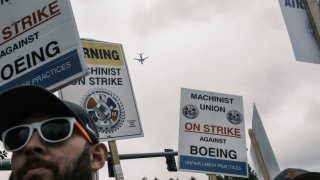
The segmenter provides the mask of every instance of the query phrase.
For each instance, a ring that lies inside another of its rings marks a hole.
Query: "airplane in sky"
[[[141,58],[135,58],[133,59],[138,60],[142,65],[143,63],[143,62],[150,56],[146,57],[143,58],[143,53],[138,53],[140,57]]]

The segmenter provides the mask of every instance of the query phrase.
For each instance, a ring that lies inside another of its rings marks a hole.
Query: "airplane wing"
[[[142,60],[146,60],[149,56],[148,57],[142,58]]]

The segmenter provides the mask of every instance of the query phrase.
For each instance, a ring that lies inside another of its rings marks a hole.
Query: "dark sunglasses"
[[[7,130],[2,133],[2,138],[5,150],[12,152],[20,150],[26,146],[32,136],[34,129],[36,129],[42,139],[47,142],[52,143],[56,143],[61,142],[69,138],[72,134],[74,125],[76,125],[80,131],[85,137],[87,140],[89,136],[87,133],[79,123],[74,117],[54,117],[56,118],[51,118],[44,121],[34,123],[15,126]],[[89,142],[91,143],[91,138],[89,138]]]

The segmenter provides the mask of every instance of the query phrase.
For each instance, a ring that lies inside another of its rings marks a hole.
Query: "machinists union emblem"
[[[197,107],[193,105],[187,104],[189,105],[185,105],[182,110],[183,115],[187,118],[189,119],[193,119],[197,117],[199,115],[199,111]]]
[[[230,123],[231,122],[232,124],[236,124],[236,125],[241,123],[242,121],[242,117],[241,113],[235,110],[231,110],[227,113],[226,117]]]
[[[85,94],[81,100],[82,106],[86,109],[88,113],[92,118],[97,126],[100,133],[111,133],[117,131],[122,125],[125,119],[125,110],[123,105],[120,99],[117,95],[110,91],[106,89],[100,88],[96,88],[90,90]]]

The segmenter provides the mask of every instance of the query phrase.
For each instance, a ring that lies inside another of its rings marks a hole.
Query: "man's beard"
[[[38,167],[43,167],[47,168],[51,170],[53,175],[52,180],[88,180],[92,179],[92,177],[90,165],[90,156],[89,145],[90,144],[86,143],[85,147],[78,159],[77,159],[65,166],[65,172],[61,173],[58,165],[59,163],[51,161],[47,161],[37,157],[28,159],[28,160],[23,167],[19,169],[14,173],[12,172],[10,176],[9,180],[22,180],[24,175],[28,172],[27,171],[33,168]],[[44,177],[35,175],[29,180],[42,180],[43,178]]]

